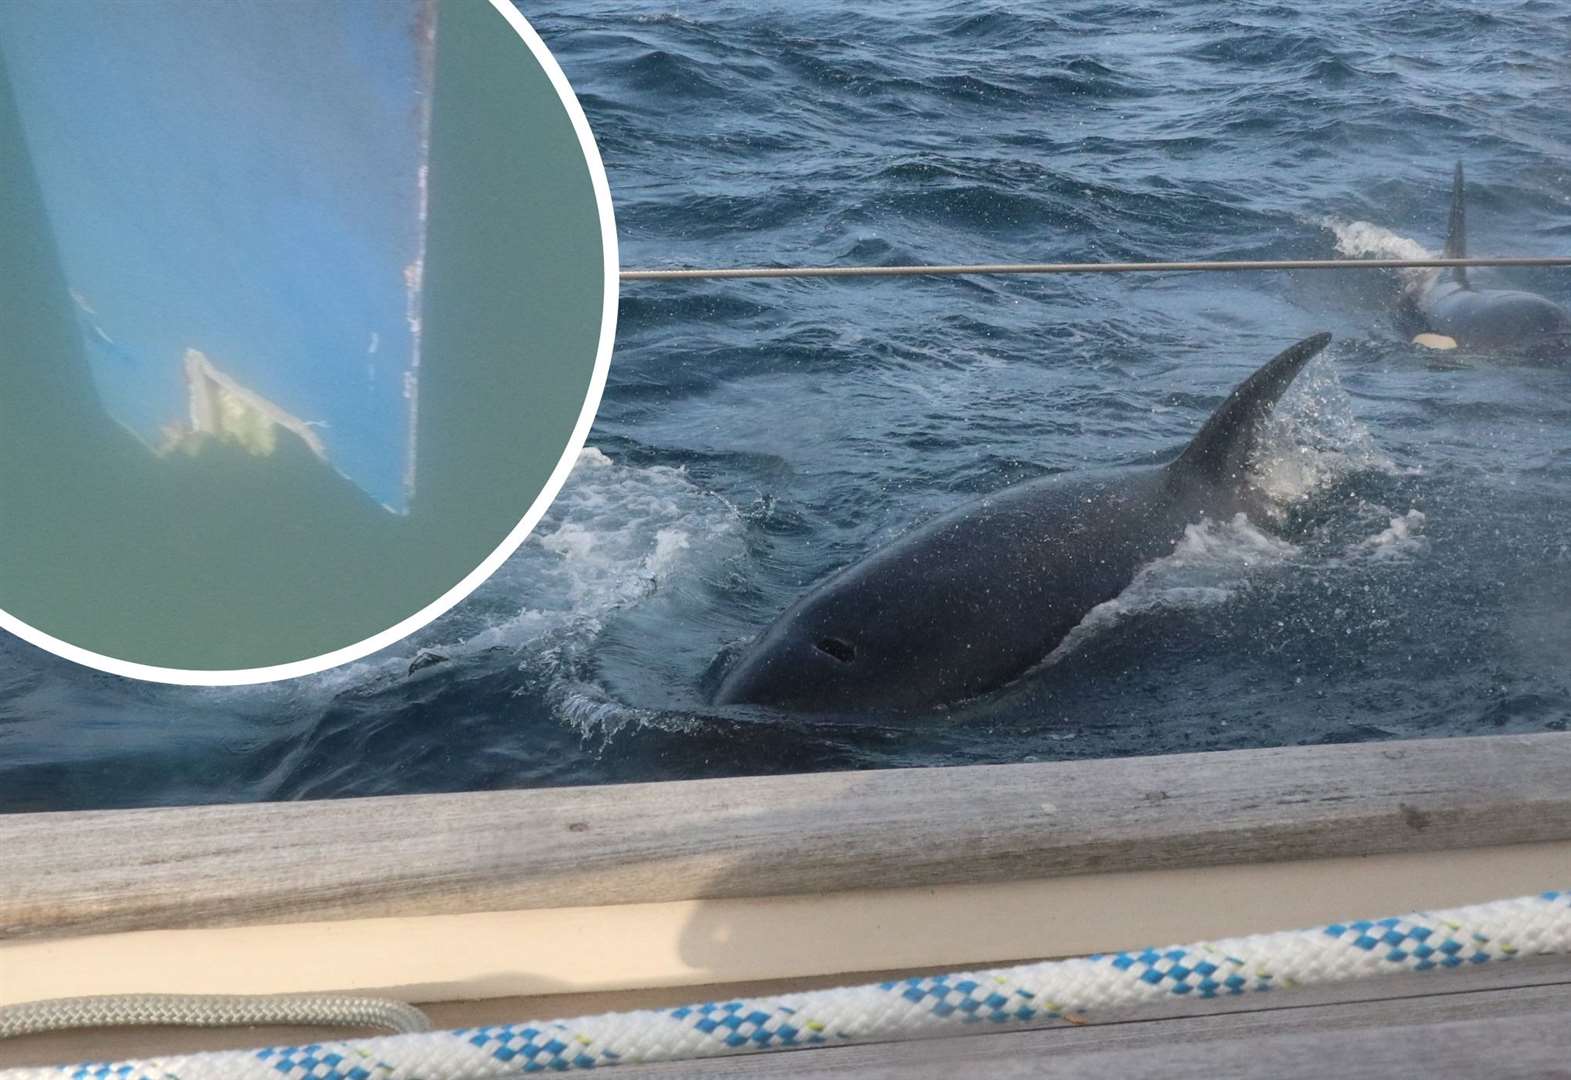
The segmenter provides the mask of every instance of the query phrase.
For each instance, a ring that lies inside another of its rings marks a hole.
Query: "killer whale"
[[[1411,334],[1437,335],[1464,349],[1521,353],[1537,356],[1571,359],[1571,311],[1538,294],[1521,290],[1476,288],[1464,266],[1426,271],[1404,291],[1403,317]],[[1466,221],[1463,167],[1459,161],[1455,168],[1447,238],[1443,255],[1448,258],[1466,257]]]
[[[1000,687],[1042,660],[1095,606],[1120,594],[1141,566],[1171,552],[1189,524],[1258,509],[1247,475],[1248,461],[1273,406],[1309,360],[1325,347],[1331,335],[1321,332],[1284,350],[1236,388],[1178,457],[1168,464],[1044,478],[1009,487],[945,514],[837,573],[796,601],[734,660],[711,698],[718,705],[752,704],[799,712],[846,713],[941,706]]]

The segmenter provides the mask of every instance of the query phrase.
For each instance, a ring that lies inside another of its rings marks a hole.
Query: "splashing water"
[[[1243,513],[1226,522],[1208,520],[1187,526],[1183,537],[1172,553],[1142,567],[1120,595],[1091,609],[1044,661],[1044,665],[1057,664],[1093,639],[1132,618],[1164,610],[1212,607],[1232,601],[1258,573],[1290,563],[1300,552],[1295,545],[1258,529]]]
[[[1428,543],[1422,532],[1428,519],[1424,513],[1416,509],[1409,509],[1406,514],[1391,518],[1388,528],[1349,547],[1349,554],[1353,556],[1366,555],[1377,560],[1406,560],[1418,557],[1427,551]]]
[[[1339,254],[1351,258],[1426,259],[1434,257],[1434,253],[1415,240],[1373,223],[1359,220],[1352,221],[1331,217],[1321,219],[1321,224],[1332,232],[1336,239],[1336,248]],[[1402,268],[1395,271],[1404,291],[1413,291],[1435,272],[1431,269],[1419,268]]]
[[[442,637],[473,630],[462,642],[469,647],[516,646],[563,629],[592,633],[611,612],[652,595],[678,575],[693,572],[696,563],[736,552],[742,519],[725,501],[696,487],[680,467],[620,465],[595,447],[586,448],[549,514],[515,557],[476,594],[465,621],[445,624],[438,631]],[[495,614],[516,608],[507,622],[495,623]]]
[[[1368,426],[1358,418],[1351,396],[1344,387],[1334,361],[1324,353],[1307,366],[1273,411],[1251,464],[1252,482],[1268,499],[1268,512],[1280,522],[1293,507],[1310,501],[1352,473],[1375,471],[1396,475],[1399,467],[1379,448]]]
[[[1335,235],[1337,251],[1344,256],[1357,258],[1422,259],[1432,258],[1434,254],[1418,242],[1384,227],[1365,221],[1352,221],[1327,216],[1320,222]]]

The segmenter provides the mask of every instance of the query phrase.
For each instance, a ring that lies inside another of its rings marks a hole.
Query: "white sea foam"
[[[1424,554],[1429,546],[1423,532],[1426,522],[1425,513],[1415,509],[1409,509],[1404,515],[1391,517],[1387,528],[1376,534],[1348,547],[1347,553],[1351,558],[1363,556],[1382,561],[1410,560]]]
[[[1427,259],[1432,257],[1432,253],[1417,241],[1386,228],[1366,221],[1351,221],[1335,217],[1325,217],[1319,222],[1336,236],[1338,253],[1355,258]]]
[[[644,599],[697,562],[725,557],[739,548],[742,530],[740,515],[727,503],[695,485],[683,469],[665,466],[635,466],[616,463],[596,448],[587,447],[545,520],[507,564],[452,616],[431,628],[440,640],[484,647],[523,644],[544,634],[574,626],[594,629],[609,612]],[[510,613],[499,622],[495,615]]]
[[[1416,241],[1386,228],[1366,221],[1351,221],[1335,217],[1326,217],[1319,220],[1322,226],[1332,232],[1336,239],[1336,248],[1339,254],[1352,258],[1421,259],[1433,258],[1435,254]],[[1412,288],[1433,272],[1420,267],[1396,271],[1407,288]]]
[[[1194,609],[1226,603],[1248,585],[1252,576],[1267,568],[1285,565],[1300,555],[1297,546],[1264,532],[1241,513],[1228,522],[1206,520],[1189,526],[1172,553],[1141,568],[1120,595],[1093,608],[1050,654],[1045,663],[1054,664],[1082,647],[1085,643],[1131,617],[1166,609]]]
[[[497,648],[529,658],[532,666],[563,685],[552,687],[553,697],[568,694],[573,659],[583,653],[614,611],[645,601],[675,579],[740,552],[743,532],[741,517],[726,501],[698,487],[682,468],[620,464],[596,448],[587,446],[548,513],[509,561],[456,608],[396,646],[363,661],[302,681],[291,693],[330,694],[375,681],[404,677],[414,657],[428,651],[454,661]],[[575,706],[582,719],[594,714],[593,702],[581,701]]]

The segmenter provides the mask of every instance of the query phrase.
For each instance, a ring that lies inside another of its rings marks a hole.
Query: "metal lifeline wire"
[[[1141,1007],[1194,998],[1239,997],[1397,974],[1416,979],[1530,956],[1571,954],[1571,892],[1549,891],[1537,895],[1394,917],[1341,922],[1305,929],[955,974],[938,974],[842,988],[698,1003],[689,1006],[351,1040],[324,1040],[304,1045],[162,1057],[140,1061],[0,1070],[0,1080],[416,1080],[499,1080],[528,1073],[570,1071],[810,1047],[819,1047],[1127,1017]]]
[[[1064,274],[1164,272],[1222,272],[1356,269],[1423,269],[1461,267],[1571,267],[1571,256],[1546,256],[1538,257],[1487,257],[1398,259],[1394,258],[1185,261],[953,264],[886,266],[815,266],[715,268],[641,268],[620,270],[619,277],[622,282],[742,279]]]

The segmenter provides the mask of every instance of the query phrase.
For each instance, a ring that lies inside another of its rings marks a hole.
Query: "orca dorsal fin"
[[[1329,343],[1332,334],[1321,332],[1302,340],[1273,358],[1237,387],[1215,411],[1181,455],[1168,467],[1171,475],[1197,477],[1214,484],[1241,480],[1263,426],[1274,406],[1305,365]]]
[[[1443,254],[1444,258],[1466,258],[1466,237],[1464,183],[1463,164],[1458,160],[1455,168],[1447,237]],[[1454,279],[1464,287],[1468,286],[1466,267],[1453,267]]]

